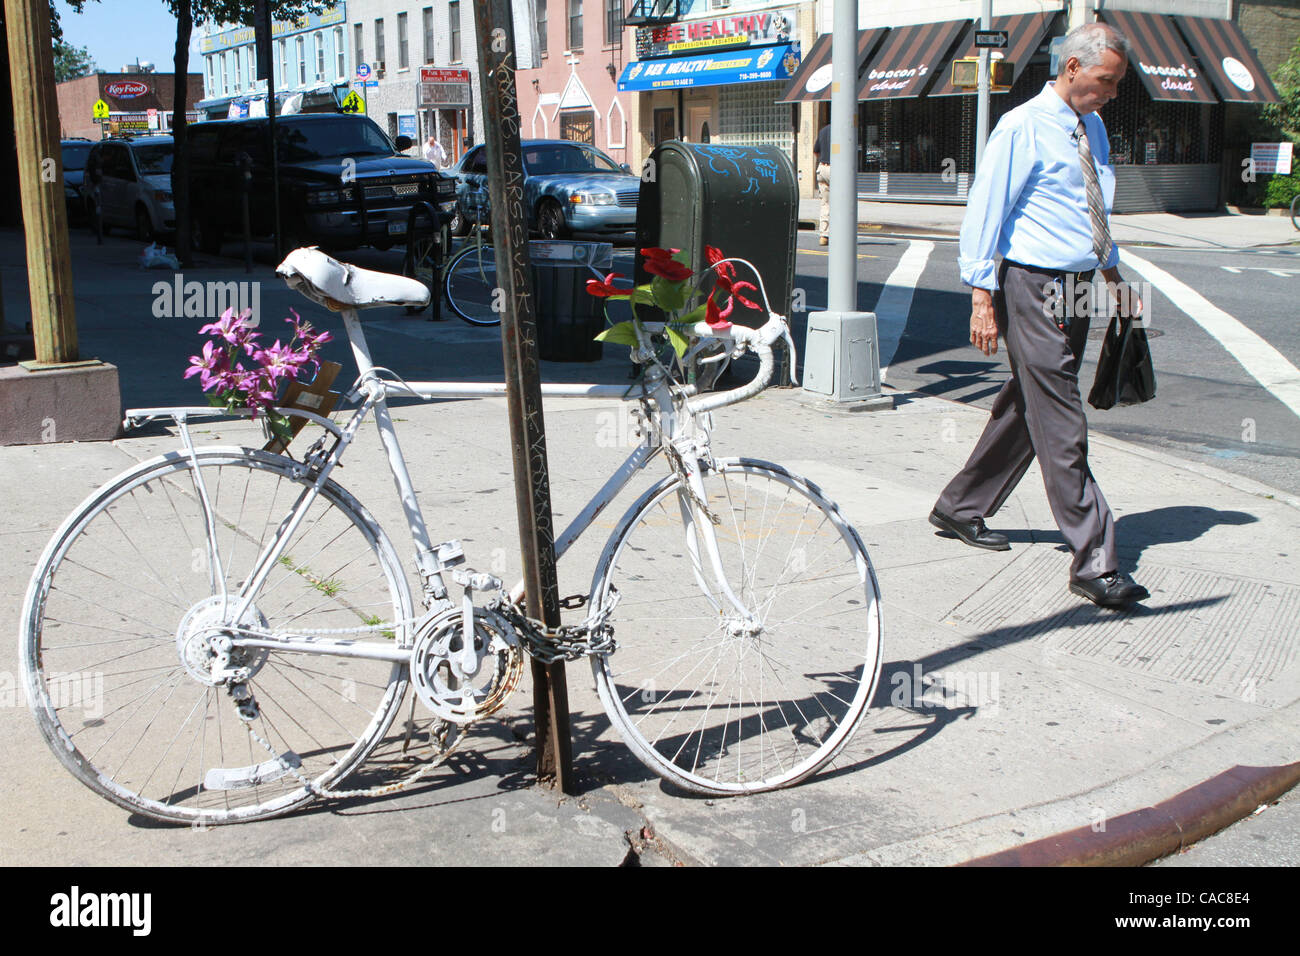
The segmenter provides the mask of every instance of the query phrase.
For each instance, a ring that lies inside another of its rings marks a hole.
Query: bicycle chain
[[[574,661],[587,656],[607,656],[615,651],[614,628],[606,622],[620,599],[618,590],[611,585],[608,598],[599,611],[588,616],[582,624],[550,628],[542,621],[528,617],[518,606],[503,599],[494,602],[492,608],[509,622],[519,636],[530,656],[546,665],[561,661]],[[560,605],[574,608],[573,598],[566,598]]]
[[[685,492],[692,501],[696,504],[715,526],[722,524],[722,520],[693,489],[690,484],[685,463],[679,451],[673,443],[665,443],[664,446],[671,468],[678,477]]]

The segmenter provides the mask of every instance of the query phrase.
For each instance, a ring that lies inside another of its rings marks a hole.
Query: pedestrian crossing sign
[[[94,103],[92,110],[92,115],[94,119],[107,119],[109,116],[109,106],[106,101],[101,98]]]
[[[341,107],[342,112],[355,114],[365,111],[365,100],[354,90],[349,92],[342,102]]]

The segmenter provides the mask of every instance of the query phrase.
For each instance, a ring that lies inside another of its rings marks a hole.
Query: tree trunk
[[[178,25],[174,61],[174,85],[172,130],[174,154],[172,177],[172,188],[176,217],[176,233],[177,255],[182,267],[192,267],[191,230],[191,213],[188,174],[186,111],[188,107],[188,74],[189,50],[193,25],[192,0],[177,0],[176,11]]]

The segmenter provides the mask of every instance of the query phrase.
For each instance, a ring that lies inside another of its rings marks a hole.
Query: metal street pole
[[[977,99],[977,122],[975,152],[975,170],[979,169],[988,135],[989,129],[990,95],[990,48],[981,48],[979,53]],[[991,15],[992,0],[983,0],[979,28],[982,32],[991,30]]]
[[[491,224],[500,294],[505,304],[501,325],[516,491],[516,504],[523,560],[527,616],[552,628],[561,624],[540,378],[540,369],[527,226],[524,216],[523,170],[516,77],[517,66],[510,0],[473,0],[479,49],[478,72],[483,109]],[[538,778],[555,781],[564,793],[576,793],[564,661],[546,666],[533,659],[532,668]]]
[[[879,355],[875,314],[857,310],[858,208],[856,195],[857,177],[857,46],[858,0],[837,0],[833,9],[828,270],[828,310],[809,313],[804,366],[804,392],[837,403],[854,403],[854,410],[892,407],[892,400],[881,394]]]

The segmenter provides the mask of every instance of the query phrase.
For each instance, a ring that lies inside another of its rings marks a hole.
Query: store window
[[[725,145],[748,146],[768,145],[777,147],[789,153],[794,148],[794,133],[791,127],[790,105],[776,103],[784,88],[781,82],[749,82],[719,87],[717,127],[710,130],[711,142]]]
[[[398,44],[398,69],[409,69],[408,16],[407,12],[397,14]]]
[[[583,47],[583,0],[568,0],[567,36],[568,42],[568,50],[573,51],[581,51]]]
[[[455,63],[461,62],[461,27],[460,2],[458,1],[449,3],[450,62]]]

